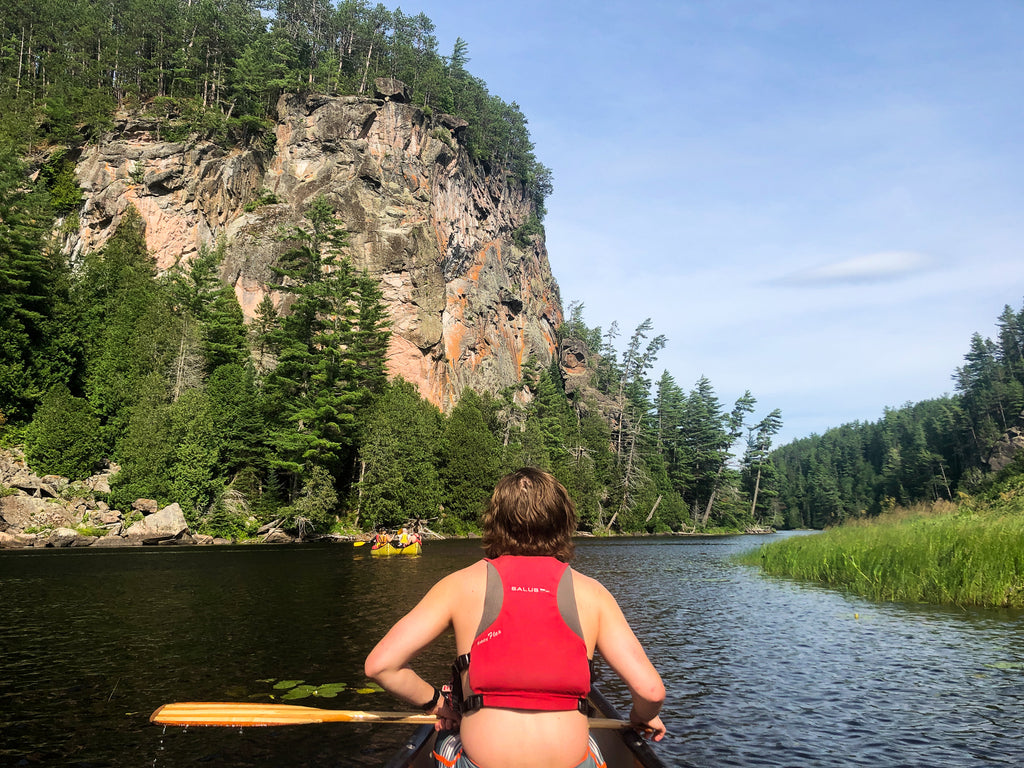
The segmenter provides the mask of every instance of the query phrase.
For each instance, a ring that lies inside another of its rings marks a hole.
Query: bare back
[[[463,716],[460,731],[466,754],[482,768],[570,768],[579,764],[587,755],[588,733],[587,718],[577,711],[534,711],[493,708],[484,708]],[[458,654],[470,652],[483,614],[487,575],[486,564],[481,561],[452,575],[452,588],[448,596]],[[611,595],[595,580],[573,571],[573,587],[588,657],[592,658],[601,636],[602,623],[613,627],[615,614],[622,615]],[[617,655],[616,649],[601,648],[604,656],[610,649],[614,659]],[[557,659],[539,659],[537,663],[557,663]]]
[[[428,684],[408,666],[420,651],[452,627],[459,655],[471,651],[483,614],[487,582],[487,563],[483,560],[440,580],[409,613],[394,625],[368,656],[365,665],[367,675],[379,681],[388,690],[413,702],[426,701]],[[484,708],[463,716],[460,729],[466,755],[482,768],[571,768],[586,759],[588,730],[586,717],[577,711],[539,711],[496,708]],[[596,650],[629,687],[639,722],[654,721],[660,735],[665,732],[657,713],[665,694],[663,685],[611,594],[597,581],[572,571],[574,593],[586,651],[591,658]],[[538,659],[538,663],[558,663],[558,659]]]

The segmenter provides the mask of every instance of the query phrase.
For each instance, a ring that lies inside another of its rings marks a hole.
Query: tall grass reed
[[[800,536],[769,543],[739,558],[743,562],[760,566],[767,574],[817,582],[877,600],[993,607],[1024,607],[1024,516],[1016,503],[978,508],[966,501],[958,505],[947,503],[897,510],[867,521],[851,522],[816,535]]]

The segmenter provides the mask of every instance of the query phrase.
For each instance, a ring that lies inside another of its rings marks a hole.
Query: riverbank
[[[738,558],[740,562],[759,566],[766,574],[816,582],[880,601],[924,603],[963,606],[1024,608],[1024,501],[1015,494],[1001,494],[993,502],[962,497],[958,504],[943,502],[908,509],[898,509],[868,521],[854,521],[816,535],[795,537],[767,544]]]
[[[270,521],[257,528],[258,522],[254,519],[250,530],[253,534],[243,538],[224,538],[192,531],[180,506],[176,502],[160,507],[156,499],[136,499],[127,510],[113,509],[107,503],[111,478],[119,469],[114,463],[81,482],[55,475],[38,475],[32,472],[19,448],[0,450],[0,549],[91,547],[99,548],[156,545],[166,546],[248,544],[280,544],[313,541],[340,543],[370,542],[374,532],[353,531],[322,533],[308,529],[301,531],[287,530],[282,519]],[[698,536],[772,533],[774,529],[750,528],[745,531],[718,529],[645,535]],[[580,531],[577,536],[613,537],[623,535],[602,531],[595,533]],[[424,538],[448,538],[425,528],[419,531]],[[478,533],[451,538],[475,538]]]

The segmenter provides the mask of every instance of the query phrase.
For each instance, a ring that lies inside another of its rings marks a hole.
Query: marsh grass
[[[818,582],[877,600],[994,607],[1024,607],[1024,499],[1015,494],[991,504],[980,504],[964,497],[958,505],[946,503],[895,510],[868,521],[852,522],[817,535],[795,537],[768,544],[742,557],[740,561],[760,566],[768,574]]]

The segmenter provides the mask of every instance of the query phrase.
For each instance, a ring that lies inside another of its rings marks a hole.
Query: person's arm
[[[595,593],[599,611],[598,620],[597,649],[608,664],[625,682],[631,693],[633,704],[630,716],[632,722],[650,732],[655,741],[660,741],[666,733],[666,729],[659,715],[665,696],[665,689],[659,674],[651,663],[614,598],[602,585],[595,581]]]
[[[432,699],[435,689],[407,665],[424,648],[443,633],[451,625],[453,598],[458,584],[458,574],[452,574],[436,584],[413,609],[395,624],[368,655],[364,664],[364,673],[379,683],[386,691],[420,708]],[[428,713],[438,716],[440,726],[451,727],[458,717],[447,705],[442,695]]]

